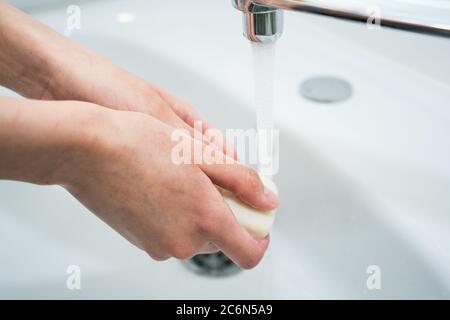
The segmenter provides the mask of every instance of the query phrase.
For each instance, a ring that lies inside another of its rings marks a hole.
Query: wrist
[[[99,143],[106,130],[102,129],[107,121],[109,110],[91,104],[76,102],[56,102],[29,100],[9,98],[0,98],[0,155],[0,179],[23,181],[43,185],[58,185],[68,186],[74,183],[80,176],[80,170],[87,167],[92,162],[92,158],[98,148]]]
[[[1,32],[0,43],[0,60],[3,62],[0,66],[0,84],[13,90],[26,97],[35,98],[49,98],[50,94],[48,90],[52,80],[52,75],[50,71],[50,66],[47,56],[47,47],[52,40],[48,35],[50,29],[13,7],[5,3],[0,3],[0,28]]]
[[[90,101],[83,99],[77,99],[82,92],[82,86],[91,75],[95,73],[90,69],[98,66],[100,59],[85,49],[59,34],[50,28],[13,7],[5,3],[0,2],[0,28],[1,32],[0,43],[0,60],[4,63],[0,64],[0,84],[11,89],[28,98],[48,100],[77,100]]]
[[[92,172],[96,170],[96,164],[102,161],[106,152],[111,136],[115,131],[113,127],[112,115],[113,111],[94,104],[81,102],[65,102],[65,110],[62,122],[68,125],[63,129],[61,145],[64,154],[62,158],[57,155],[55,156],[60,159],[60,164],[48,179],[50,184],[56,184],[73,189],[82,187],[84,177],[88,178],[92,176]]]

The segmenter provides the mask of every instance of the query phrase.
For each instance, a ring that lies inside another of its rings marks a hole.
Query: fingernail
[[[271,190],[265,186],[264,189],[264,194],[265,198],[270,205],[270,206],[274,208],[278,206],[279,202],[279,199],[277,195]]]

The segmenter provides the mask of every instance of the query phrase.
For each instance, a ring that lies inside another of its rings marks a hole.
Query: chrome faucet
[[[381,26],[446,37],[450,37],[450,1],[445,0],[331,0],[232,0],[233,6],[243,12],[244,36],[254,42],[273,42],[281,36],[283,29],[283,13],[281,9],[301,11],[348,20],[374,24]]]

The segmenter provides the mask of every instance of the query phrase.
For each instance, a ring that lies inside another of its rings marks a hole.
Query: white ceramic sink
[[[191,273],[179,261],[155,262],[128,243],[58,187],[40,187],[21,183],[0,181],[0,298],[214,298],[253,299],[288,298],[450,298],[450,85],[441,69],[450,71],[450,60],[441,58],[450,56],[450,41],[384,30],[374,31],[361,26],[289,12],[286,17],[286,33],[278,43],[275,116],[281,132],[281,170],[275,179],[280,189],[282,202],[273,231],[271,247],[264,260],[256,269],[225,278],[207,278]],[[82,29],[74,31],[73,39],[102,54],[128,69],[164,87],[195,105],[205,117],[221,128],[249,128],[253,127],[251,60],[248,44],[241,36],[241,18],[227,0],[121,1],[82,2]],[[352,84],[354,92],[351,100],[333,105],[321,105],[306,101],[298,94],[300,82],[309,77],[322,74],[339,76]],[[62,33],[65,26],[65,7],[61,6],[34,12],[36,16]],[[66,268],[70,265],[79,265],[82,273],[82,290],[68,290]],[[368,290],[366,267],[376,264],[381,269],[382,289]],[[134,14],[134,23],[122,24],[117,22],[116,15],[123,12]],[[442,64],[436,72],[420,63],[421,59]],[[6,90],[0,90],[1,94],[12,94]]]

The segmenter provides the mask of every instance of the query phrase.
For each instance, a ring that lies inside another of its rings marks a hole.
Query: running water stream
[[[273,111],[274,99],[275,42],[271,43],[258,43],[252,42],[254,81],[254,104],[256,111],[256,125],[258,144],[257,143],[258,167],[259,175],[263,175],[270,179],[277,173],[278,167],[278,134],[274,127]],[[275,283],[275,275],[271,271],[266,277],[264,282],[261,282],[260,287],[261,296],[272,296],[271,289]],[[272,250],[270,246],[265,255],[264,263],[269,269],[274,270],[275,262],[272,255]]]
[[[276,157],[278,136],[275,134],[273,116],[274,92],[274,74],[275,52],[275,43],[252,43],[254,78],[254,103],[256,110],[256,121],[258,157],[258,172],[263,175],[270,177],[276,173],[277,169],[277,161]]]

